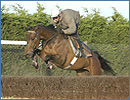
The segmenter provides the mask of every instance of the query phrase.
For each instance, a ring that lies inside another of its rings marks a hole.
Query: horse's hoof
[[[36,70],[37,68],[38,70],[39,66],[35,66],[34,66]]]

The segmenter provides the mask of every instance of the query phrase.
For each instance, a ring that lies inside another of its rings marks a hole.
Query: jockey
[[[73,39],[77,41],[77,48],[76,46],[77,52],[76,57],[80,58],[81,57],[85,57],[85,55],[83,51],[81,42],[77,34],[78,27],[80,19],[80,15],[78,11],[73,11],[75,10],[67,9],[62,11],[58,8],[56,7],[52,10],[51,19],[52,17],[50,24],[51,25],[53,25],[57,30],[59,26],[60,27],[62,28],[62,32],[60,33],[63,33],[67,35],[67,36],[71,36]],[[34,55],[33,62],[33,66],[37,67],[38,65],[37,60],[36,62],[36,58]]]
[[[73,11],[75,10],[68,9],[61,11],[59,8],[55,7],[52,11],[51,19],[52,17],[50,25],[52,24],[55,28],[58,28],[60,26],[62,29],[63,33],[69,36],[72,36],[75,41],[76,39],[78,46],[77,45],[78,52],[77,50],[78,54],[77,52],[76,57],[82,57],[83,55],[83,53],[82,46],[80,42],[81,42],[77,34],[78,27],[80,19],[80,15],[78,11]]]

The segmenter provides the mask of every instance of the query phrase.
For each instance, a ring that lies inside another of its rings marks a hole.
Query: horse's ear
[[[39,26],[38,24],[35,28],[35,31],[37,31],[39,27]]]

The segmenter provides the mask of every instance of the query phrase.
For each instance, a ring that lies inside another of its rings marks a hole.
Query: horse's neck
[[[54,28],[54,26],[50,25],[52,26],[48,25],[50,26],[41,26],[39,29],[39,34],[41,38],[42,39],[47,40],[52,37],[56,34],[57,34]]]
[[[41,39],[47,40],[55,35],[57,33],[45,32],[40,32],[39,37],[40,35]]]

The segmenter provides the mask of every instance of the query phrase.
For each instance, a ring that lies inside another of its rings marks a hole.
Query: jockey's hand
[[[59,33],[64,33],[61,28],[56,28],[56,31]]]
[[[47,26],[51,27],[55,28],[56,27],[52,24],[51,24]]]
[[[66,30],[62,29],[63,32],[66,33]]]

